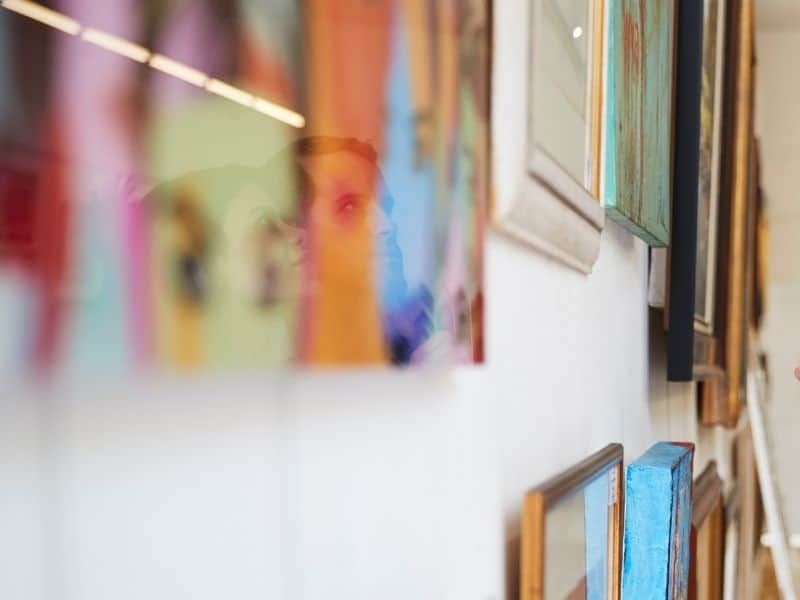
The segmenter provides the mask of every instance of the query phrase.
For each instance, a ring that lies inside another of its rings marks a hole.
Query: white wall
[[[759,31],[757,39],[758,65],[757,127],[760,135],[763,164],[763,182],[767,203],[767,218],[770,234],[770,259],[767,294],[767,312],[762,337],[770,362],[772,400],[768,410],[768,419],[772,427],[773,455],[790,533],[800,533],[800,503],[786,500],[800,497],[800,481],[797,470],[797,458],[800,454],[800,439],[797,434],[797,426],[800,421],[800,386],[792,376],[793,369],[800,364],[800,224],[800,202],[798,195],[797,174],[800,170],[800,120],[797,113],[800,78],[795,62],[800,53],[800,29],[766,28]]]
[[[492,232],[487,247],[487,366],[473,369],[395,373],[383,371],[89,382],[62,381],[47,390],[0,384],[0,598],[32,600],[317,599],[498,599],[513,596],[520,502],[528,488],[610,442],[622,441],[630,459],[659,439],[699,440],[697,470],[724,444],[725,434],[697,430],[693,386],[665,384],[664,343],[657,314],[651,321],[646,306],[647,250],[644,244],[609,221],[594,274],[586,278]],[[519,135],[519,120],[498,110],[495,144],[500,158],[508,136]],[[513,60],[514,40],[498,35],[498,61]],[[513,182],[499,169],[498,192],[508,194]],[[498,2],[501,11],[518,5]]]

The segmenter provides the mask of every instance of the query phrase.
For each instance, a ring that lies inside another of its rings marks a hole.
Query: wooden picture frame
[[[711,461],[694,483],[692,503],[692,531],[689,593],[688,600],[721,600],[723,591],[725,532],[725,508],[723,500],[723,483],[718,473],[716,462]]]
[[[587,590],[595,589],[609,600],[619,600],[622,551],[623,504],[622,497],[623,473],[623,447],[619,444],[611,444],[568,470],[527,493],[522,512],[522,534],[520,563],[520,600],[540,600],[554,598],[586,597]],[[560,511],[569,510],[572,503],[581,514],[579,528],[584,528],[583,553],[561,542],[566,538],[572,539],[569,534],[570,526],[577,524],[568,512],[560,512],[566,518],[565,527],[547,527]],[[575,581],[564,581],[560,577],[554,584],[567,585],[567,590],[553,590],[553,581],[548,581],[547,573],[552,573],[557,559],[566,557],[575,561],[579,554],[584,564],[583,573],[577,572],[569,564],[559,571],[575,576]],[[600,571],[586,565],[587,557],[606,559]],[[604,530],[595,526],[604,522],[606,526]],[[556,559],[549,554],[562,551]],[[586,528],[590,530],[591,541],[587,536]],[[585,525],[594,518],[601,519]]]
[[[739,486],[734,482],[724,501],[725,525],[723,571],[723,589],[722,600],[735,600],[739,598],[737,592],[738,572],[737,574],[740,523],[741,519],[741,503]]]
[[[652,246],[665,248],[670,242],[673,111],[673,89],[675,54],[676,4],[673,0],[653,0],[643,3],[632,0],[609,0],[608,19],[608,44],[605,155],[603,203],[609,217]]]
[[[584,143],[584,177],[575,176],[553,150],[540,144],[539,133],[546,131],[545,119],[537,119],[537,110],[543,110],[544,69],[537,58],[541,56],[559,56],[559,53],[536,51],[551,32],[545,31],[547,10],[561,10],[563,5],[553,0],[537,0],[513,6],[498,2],[494,8],[495,31],[502,32],[504,43],[495,45],[495,62],[504,66],[494,69],[494,128],[503,143],[495,145],[495,170],[507,172],[497,179],[517,182],[512,189],[498,189],[492,206],[493,222],[499,230],[581,272],[590,273],[597,258],[605,217],[600,201],[602,138],[603,66],[605,11],[604,0],[586,0],[587,22],[584,27],[575,26],[569,38],[587,37],[585,127],[578,143]],[[526,134],[520,135],[519,122],[526,122]],[[528,57],[528,62],[517,59],[523,55]]]
[[[729,4],[725,84],[726,92],[724,97],[719,217],[719,249],[718,253],[715,312],[715,330],[719,338],[713,365],[723,371],[723,376],[701,383],[700,420],[703,425],[722,425],[733,429],[739,421],[744,394],[748,332],[748,272],[752,256],[748,256],[749,223],[752,219],[754,167],[753,150],[754,5],[752,0],[731,0]]]
[[[722,105],[726,2],[722,0],[707,0],[703,2],[679,2],[678,51],[676,90],[675,138],[673,173],[672,243],[669,252],[669,297],[667,311],[669,338],[667,371],[668,381],[688,381],[721,378],[724,372],[715,363],[717,357],[713,323],[717,250],[717,229],[721,140]]]
[[[738,492],[739,516],[737,533],[736,566],[735,570],[737,598],[753,598],[759,587],[760,566],[758,562],[763,521],[763,507],[755,459],[754,444],[749,419],[746,415],[742,420],[739,430],[734,440],[734,474]]]

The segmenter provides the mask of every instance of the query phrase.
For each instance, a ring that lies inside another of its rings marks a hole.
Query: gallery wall
[[[647,311],[647,246],[612,222],[607,221],[594,274],[585,277],[493,232],[486,247],[487,366],[443,371],[248,374],[239,376],[55,382],[46,388],[0,383],[0,597],[50,600],[272,598],[499,599],[513,594],[519,507],[525,490],[610,442],[624,442],[627,458],[634,458],[659,438],[698,441],[697,471],[713,456],[720,460],[723,476],[727,473],[725,432],[697,429],[693,385],[666,384],[665,343],[658,314]],[[502,167],[521,127],[512,99],[525,78],[506,77],[495,93],[496,194],[514,194],[515,177]],[[524,3],[498,3],[495,72],[513,71],[525,46],[513,28],[525,22]]]

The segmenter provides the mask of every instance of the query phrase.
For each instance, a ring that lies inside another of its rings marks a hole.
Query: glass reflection
[[[591,50],[593,41],[591,17],[592,3],[588,0],[543,0],[540,23],[537,27],[534,45],[535,76],[533,94],[533,130],[536,144],[556,161],[577,181],[590,190],[591,159],[590,146],[591,133],[590,96]]]
[[[608,575],[610,550],[612,539],[609,498],[609,473],[603,473],[581,490],[546,513],[545,566],[545,598],[572,600],[603,600],[608,597],[609,583]]]
[[[81,24],[74,36],[15,12],[0,9],[0,76],[5,93],[0,102],[0,316],[13,325],[7,351],[0,353],[0,366],[116,367],[150,363],[186,367],[436,363],[479,361],[482,356],[482,212],[488,185],[487,13],[485,0],[288,2],[280,0],[161,2],[62,0],[49,6]]]

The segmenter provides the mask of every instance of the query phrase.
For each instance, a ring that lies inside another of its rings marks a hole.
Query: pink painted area
[[[133,176],[124,181],[122,192],[122,216],[123,238],[125,242],[125,251],[124,262],[127,266],[127,274],[128,330],[133,361],[140,364],[150,362],[153,357],[153,335],[154,327],[150,288],[152,278],[150,272],[150,254],[149,249],[151,245],[148,226],[148,208],[144,202],[141,185],[137,177]]]

